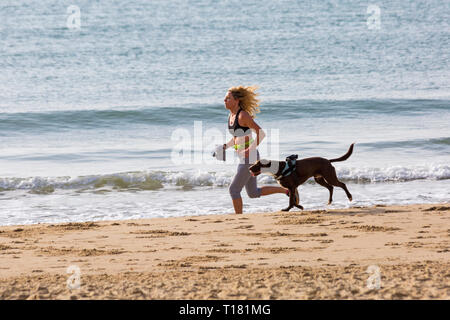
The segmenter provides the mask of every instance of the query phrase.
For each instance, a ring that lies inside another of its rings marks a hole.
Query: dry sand
[[[111,221],[0,227],[0,299],[450,299],[450,204],[404,206],[381,206],[340,210],[279,212],[237,215],[217,215],[121,221]],[[69,289],[67,281],[77,276],[67,273],[68,266],[77,266],[80,271],[80,287]],[[374,271],[368,272],[368,267],[373,265],[379,268],[380,288],[368,288],[368,278],[376,279]]]

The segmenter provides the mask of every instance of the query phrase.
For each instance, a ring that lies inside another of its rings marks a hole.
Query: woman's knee
[[[249,191],[247,189],[247,193],[250,198],[259,198],[261,195],[261,188],[256,188],[256,189]]]
[[[236,199],[241,198],[241,193],[240,195],[241,190],[232,185],[230,185],[229,190],[228,188],[231,197],[233,200]]]

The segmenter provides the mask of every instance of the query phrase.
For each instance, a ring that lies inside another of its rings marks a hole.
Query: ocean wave
[[[168,186],[189,190],[195,187],[228,187],[234,177],[234,171],[212,172],[198,170],[194,172],[182,171],[155,171],[128,172],[103,175],[96,175],[73,177],[39,177],[17,178],[0,178],[0,191],[26,190],[30,193],[37,194],[50,194],[57,190],[96,191],[133,191],[158,190]],[[340,168],[337,172],[338,177],[341,181],[349,183],[366,183],[399,182],[427,179],[432,180],[439,180],[450,179],[450,166],[442,164],[434,165],[412,166],[409,167],[396,166],[381,168]],[[258,178],[258,183],[263,184],[276,184],[275,180],[270,176],[262,174]],[[308,183],[314,183],[311,178]]]
[[[437,149],[444,147],[450,146],[450,137],[438,137],[440,138],[420,139],[401,140],[395,141],[380,141],[368,143],[359,143],[359,146],[367,147],[372,148],[403,148],[407,146],[411,148]]]
[[[441,180],[450,179],[450,165],[438,164],[435,165],[431,164],[430,165],[412,166],[408,167],[400,166],[394,166],[382,168],[342,168],[337,171],[340,180],[358,183],[394,182],[398,182],[427,179],[432,180]]]
[[[214,103],[197,105],[187,104],[175,106],[143,107],[128,107],[106,110],[89,109],[39,112],[0,112],[0,133],[16,132],[53,131],[84,129],[115,128],[122,128],[128,125],[155,125],[168,126],[188,124],[194,121],[208,120],[209,123],[223,123],[228,118],[228,113],[223,104]],[[294,100],[265,102],[261,107],[263,112],[256,117],[272,121],[276,120],[304,118],[328,118],[331,114],[336,117],[351,118],[376,114],[381,115],[402,115],[409,114],[420,115],[425,112],[436,111],[448,111],[448,100],[354,100],[338,101],[316,100]]]

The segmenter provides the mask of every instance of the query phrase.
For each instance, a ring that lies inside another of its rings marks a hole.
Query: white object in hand
[[[212,156],[217,158],[217,160],[227,161],[226,160],[226,152],[223,145],[217,145],[215,148],[214,153],[213,151]]]

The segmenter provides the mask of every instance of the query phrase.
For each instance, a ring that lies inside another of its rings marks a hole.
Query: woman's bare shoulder
[[[248,112],[243,109],[242,110],[239,114],[239,120],[243,119],[247,119],[251,118],[252,120],[252,117]]]
[[[243,110],[242,111],[239,115],[239,121],[241,124],[241,125],[249,127],[255,123],[254,119],[253,118],[247,111]]]

